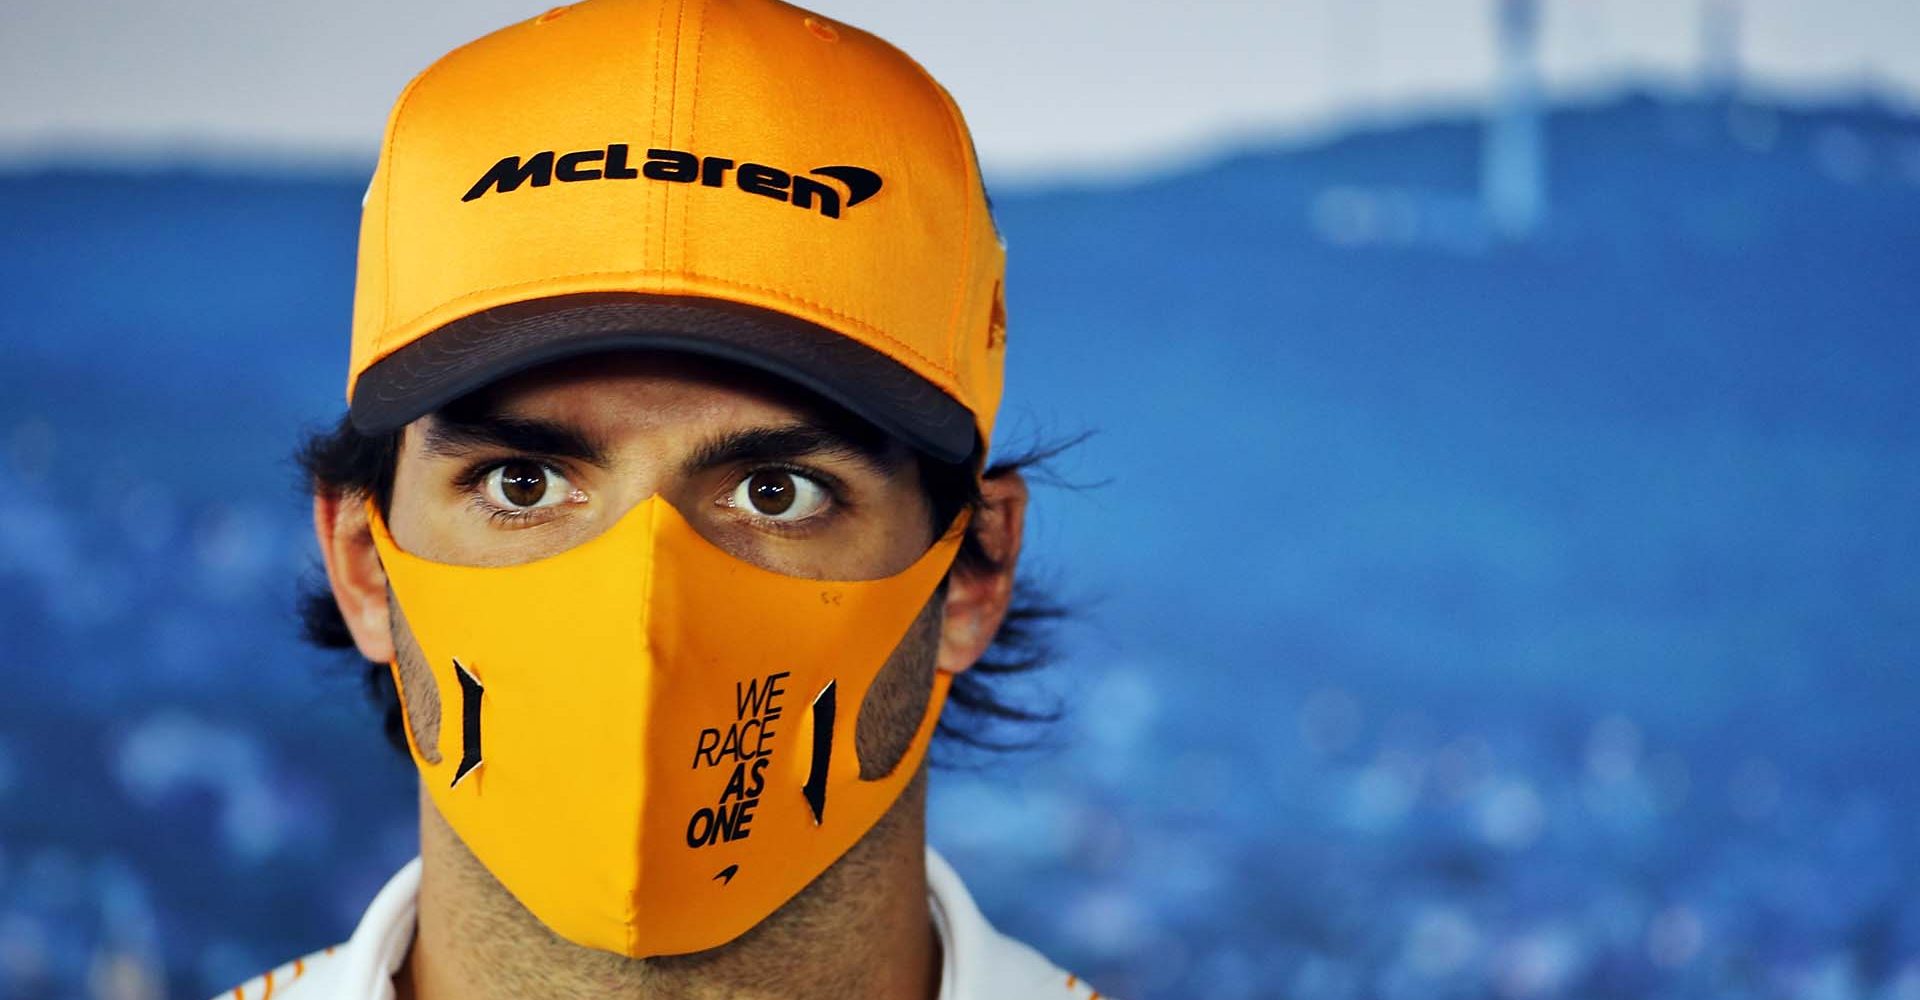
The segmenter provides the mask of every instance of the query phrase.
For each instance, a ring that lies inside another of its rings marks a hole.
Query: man
[[[351,938],[235,988],[233,997],[747,997],[960,1000],[1097,995],[985,922],[952,871],[924,845],[925,752],[948,694],[986,654],[1007,618],[1027,493],[1017,470],[983,467],[1004,371],[1003,256],[963,121],[945,93],[913,62],[874,37],[771,0],[587,0],[506,28],[452,52],[414,79],[397,100],[364,205],[346,425],[306,453],[337,638],[390,669],[404,742],[421,775],[421,854],[380,892]]]

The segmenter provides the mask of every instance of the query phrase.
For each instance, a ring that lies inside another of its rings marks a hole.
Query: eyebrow
[[[836,455],[856,460],[882,476],[892,473],[899,465],[886,448],[884,439],[870,439],[848,436],[824,426],[804,422],[785,425],[747,428],[719,435],[701,444],[683,463],[683,471],[690,474],[732,464],[797,458],[820,455]]]
[[[489,414],[473,418],[451,416],[443,411],[426,427],[422,446],[427,453],[442,457],[457,458],[476,450],[493,448],[577,459],[595,465],[606,465],[604,449],[595,441],[575,428],[554,422]]]
[[[882,476],[893,473],[899,465],[880,435],[851,435],[817,423],[799,422],[789,424],[745,428],[716,436],[700,444],[683,463],[683,471],[690,474],[732,464],[832,455],[854,459]],[[595,440],[572,427],[556,422],[489,413],[470,416],[442,412],[425,428],[422,449],[436,457],[460,458],[474,451],[492,448],[575,459],[606,467],[605,449]]]

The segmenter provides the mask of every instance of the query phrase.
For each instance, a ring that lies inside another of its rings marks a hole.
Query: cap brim
[[[350,420],[363,434],[390,432],[498,379],[556,360],[615,349],[653,349],[695,354],[748,366],[797,383],[943,462],[960,463],[974,457],[977,436],[971,414],[962,404],[893,358],[844,335],[777,311],[719,299],[623,292],[594,292],[554,296],[501,305],[447,324],[383,357],[358,376],[350,404]]]

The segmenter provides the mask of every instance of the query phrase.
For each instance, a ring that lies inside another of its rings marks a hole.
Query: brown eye
[[[566,500],[570,485],[558,472],[536,461],[518,459],[504,462],[490,471],[483,482],[487,499],[498,507],[511,510],[522,510],[552,506]]]
[[[799,521],[816,513],[827,504],[827,492],[820,484],[805,476],[778,469],[767,469],[754,472],[739,483],[728,501],[729,506],[745,509],[764,518],[781,521]]]
[[[791,474],[776,470],[756,473],[749,478],[747,486],[751,505],[757,512],[771,516],[782,515],[794,505],[795,485]]]

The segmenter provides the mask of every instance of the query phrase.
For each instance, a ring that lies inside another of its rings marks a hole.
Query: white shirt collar
[[[1026,945],[998,933],[984,917],[956,872],[929,846],[926,857],[930,913],[943,945],[943,968],[939,1000],[1051,1000],[1055,998],[1099,998],[1084,983],[1058,969]],[[398,871],[376,895],[347,943],[294,961],[222,996],[251,1000],[268,995],[289,1000],[394,1000],[392,978],[404,962],[415,931],[421,863],[417,857]]]

